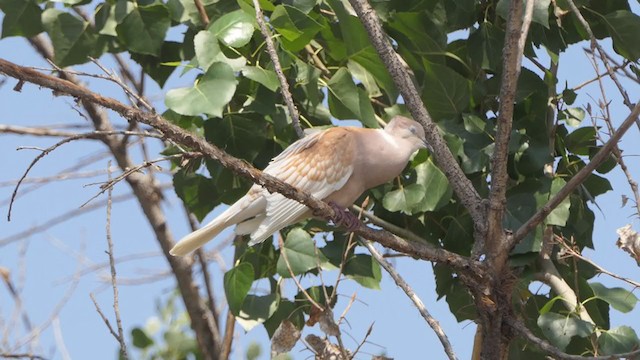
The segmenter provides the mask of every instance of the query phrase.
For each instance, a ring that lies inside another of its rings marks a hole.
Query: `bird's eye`
[[[415,126],[411,126],[410,128],[409,126],[409,130],[412,134],[416,134],[416,128]]]

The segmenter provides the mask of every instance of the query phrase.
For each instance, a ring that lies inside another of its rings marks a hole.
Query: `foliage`
[[[207,140],[260,168],[295,139],[274,69],[257,26],[252,2],[202,0],[211,23],[205,25],[192,0],[82,1],[0,0],[0,8],[3,12],[2,37],[49,34],[59,67],[79,64],[108,53],[127,53],[161,87],[173,72],[198,74],[193,85],[166,92],[167,119],[206,136]],[[460,165],[482,195],[488,194],[490,162],[496,128],[507,1],[390,0],[372,2],[397,50],[412,71],[421,96]],[[384,119],[407,111],[390,76],[369,40],[362,25],[345,0],[261,0],[261,4],[273,30],[279,56],[305,127],[329,125],[331,119],[355,119],[369,127],[378,127],[377,117]],[[509,153],[506,228],[517,229],[566,184],[600,148],[596,128],[581,122],[589,110],[573,104],[579,89],[563,88],[550,68],[523,68],[519,81]],[[269,241],[251,248],[239,244],[236,264],[223,276],[229,308],[247,329],[263,323],[271,335],[285,317],[301,328],[314,309],[301,290],[294,298],[280,292],[279,282],[296,275],[317,281],[318,270],[340,268],[345,276],[368,288],[379,288],[381,271],[369,255],[354,252],[343,235],[333,234],[333,240],[318,248],[316,223],[310,222],[287,232],[283,247],[277,250]],[[398,181],[371,190],[372,211],[378,216],[447,249],[467,256],[473,243],[473,226],[467,212],[453,195],[446,177],[424,150],[416,156]],[[596,272],[573,268],[575,264],[556,263],[565,278],[582,286],[579,300],[597,315],[595,327],[563,309],[553,292],[543,294],[519,293],[520,315],[560,348],[577,355],[586,351],[608,353],[628,351],[639,343],[635,330],[625,326],[609,328],[609,308],[625,312],[633,308],[638,300],[624,288],[608,289],[597,283],[587,283]],[[180,169],[174,176],[175,192],[200,219],[219,204],[236,201],[249,186],[213,161],[204,161],[197,175],[193,166]],[[537,1],[525,55],[539,60],[547,57],[554,61],[569,47],[589,38],[564,1]],[[604,176],[614,165],[601,167],[545,220],[559,236],[573,239],[577,248],[593,247],[593,212],[588,205],[612,187]],[[584,0],[577,2],[598,38],[611,38],[616,53],[632,62],[640,58],[640,16],[631,12],[627,1]],[[133,329],[132,342],[141,352],[164,357],[164,351],[196,352],[193,341],[184,335],[185,318],[169,322],[162,335],[168,347],[161,347],[149,327]],[[438,264],[435,272],[438,296],[445,298],[458,321],[476,318],[471,297],[452,272]],[[541,250],[542,232],[540,227],[515,248],[512,262],[524,275],[540,271],[535,255]],[[597,342],[572,347],[574,337],[587,339],[597,331],[603,332]],[[306,289],[317,302],[329,301],[316,285]],[[74,12],[74,7],[89,4],[94,11],[85,19]],[[267,295],[253,292],[256,281],[265,281],[271,285]],[[533,277],[523,275],[517,289],[527,289]],[[183,36],[180,41],[168,40],[169,32]],[[550,117],[548,109],[550,102],[558,111]]]

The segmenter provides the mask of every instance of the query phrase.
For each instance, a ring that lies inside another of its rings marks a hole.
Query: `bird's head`
[[[413,120],[403,116],[395,115],[385,128],[386,132],[395,137],[410,142],[413,147],[414,151],[423,148],[428,148],[428,144],[426,140],[424,129],[420,124]]]

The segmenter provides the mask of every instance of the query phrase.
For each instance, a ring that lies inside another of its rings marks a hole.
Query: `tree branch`
[[[281,87],[281,92],[283,96],[291,117],[293,126],[299,139],[304,137],[304,133],[301,127],[299,117],[299,113],[294,103],[290,90],[288,82],[283,72],[271,34],[266,25],[262,11],[258,0],[252,0],[255,8],[256,18],[261,32],[265,40],[267,48],[267,51],[271,59]]]
[[[539,338],[520,321],[512,317],[506,318],[506,324],[508,325],[525,339],[543,351],[554,356],[556,359],[573,360],[610,360],[626,358],[632,359],[635,356],[640,354],[640,350],[626,353],[601,356],[588,357],[579,355],[573,355],[565,353],[547,341]]]
[[[521,69],[522,58],[526,39],[533,12],[533,0],[526,1],[526,10],[523,18],[523,5],[521,1],[513,0],[510,4],[505,40],[503,50],[503,59],[502,74],[499,101],[499,113],[497,121],[497,129],[494,154],[492,159],[491,184],[487,222],[486,253],[491,264],[496,267],[496,271],[500,273],[508,257],[509,249],[504,247],[506,242],[503,227],[504,210],[506,205],[506,194],[508,177],[507,168],[509,148],[509,141],[511,137],[515,98],[517,84]],[[475,256],[479,256],[479,246],[474,246]]]
[[[632,111],[603,147],[593,157],[589,163],[570,179],[562,189],[516,231],[510,239],[506,248],[511,249],[539,224],[568,196],[581,184],[590,176],[593,171],[607,159],[614,148],[626,132],[635,122],[640,113],[640,101],[635,106]]]
[[[174,274],[188,314],[191,320],[191,326],[195,333],[197,341],[205,359],[218,359],[219,353],[219,344],[215,340],[211,318],[212,317],[203,301],[193,280],[190,264],[183,259],[170,256],[169,251],[174,246],[174,241],[161,206],[161,192],[152,176],[135,173],[125,179],[136,196],[139,204],[153,231]],[[112,127],[104,111],[97,106],[102,103],[89,101],[86,97],[78,96],[80,102],[87,112],[96,130],[101,131],[111,131]],[[103,142],[109,149],[118,165],[123,171],[134,165],[129,157],[127,150],[127,144],[113,138],[102,138]],[[38,72],[31,70],[30,75],[47,79],[46,83],[63,85],[62,88],[72,88],[76,92],[82,92],[86,90],[75,76],[61,72],[61,79],[51,76],[39,74]],[[50,60],[54,57],[51,48],[41,35],[29,39],[29,41],[44,58]],[[12,64],[5,61],[0,59],[1,64]],[[128,120],[136,121],[135,117]]]
[[[402,95],[407,107],[415,120],[421,123],[425,130],[426,137],[433,150],[433,154],[440,168],[442,169],[459,199],[471,215],[477,232],[483,235],[486,229],[484,209],[480,196],[460,167],[440,134],[436,125],[429,114],[408,72],[403,65],[398,54],[394,50],[380,22],[370,4],[365,0],[349,0],[368,34],[371,41]]]
[[[286,197],[297,201],[312,209],[314,214],[325,219],[332,219],[335,215],[333,209],[325,203],[287,184],[248,165],[243,161],[233,157],[201,138],[184,130],[170,123],[157,114],[150,114],[125,105],[113,99],[92,92],[82,86],[41,73],[0,59],[0,72],[20,80],[33,83],[79,99],[83,101],[103,106],[118,113],[126,119],[140,122],[151,126],[162,132],[164,136],[176,142],[200,152],[211,158],[216,160],[236,174],[264,187],[270,191],[281,193]],[[384,246],[422,259],[445,263],[458,270],[466,270],[473,266],[467,258],[443,249],[436,249],[424,243],[409,242],[394,236],[386,231],[373,230],[361,223],[355,233],[371,240],[378,242]],[[147,194],[152,187],[146,188],[141,186],[141,180],[147,186],[142,174],[133,174],[126,180],[147,198],[153,194]],[[153,202],[154,207],[143,207],[147,216],[160,216],[159,198]],[[173,243],[172,236],[167,232],[162,242],[163,249],[167,254]],[[159,218],[153,218],[152,223],[166,227],[163,215],[161,222]],[[179,261],[174,257],[169,257],[170,261]]]

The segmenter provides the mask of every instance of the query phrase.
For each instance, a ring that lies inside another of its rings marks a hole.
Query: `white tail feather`
[[[185,236],[170,250],[170,254],[176,256],[184,256],[199,248],[212,239],[227,227],[226,219],[220,217],[215,219],[205,226]]]

